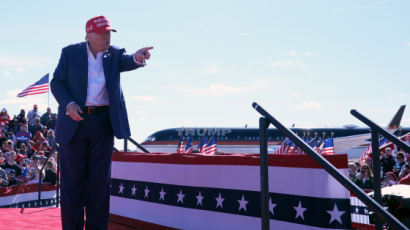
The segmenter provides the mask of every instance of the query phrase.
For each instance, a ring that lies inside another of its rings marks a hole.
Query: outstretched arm
[[[121,70],[119,71],[128,71],[133,70],[140,67],[144,67],[146,65],[145,60],[149,60],[150,56],[149,50],[153,49],[153,47],[147,47],[140,49],[137,51],[132,55],[127,55],[124,50],[122,54],[121,61]]]

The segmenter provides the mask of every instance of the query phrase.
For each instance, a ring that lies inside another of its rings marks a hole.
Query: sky
[[[126,0],[110,1],[33,1],[3,1],[0,17],[0,106],[6,108],[10,114],[17,114],[21,108],[28,110],[38,103],[40,112],[45,112],[48,105],[56,112],[57,104],[51,93],[21,98],[15,97],[19,92],[48,73],[52,75],[60,57],[61,49],[67,45],[84,41],[86,21],[95,16],[106,15],[118,32],[111,35],[111,45],[125,47],[130,54],[143,47],[154,46],[147,67],[121,74],[121,82],[127,106],[132,138],[140,142],[153,133],[162,129],[199,126],[204,127],[257,127],[260,115],[251,107],[252,102],[257,102],[286,126],[307,127],[340,127],[347,124],[365,126],[350,114],[350,109],[356,109],[380,125],[386,125],[400,106],[410,102],[410,13],[410,0],[313,0],[262,1],[223,0],[193,1],[184,0],[130,1]],[[410,111],[405,111],[402,122],[402,126],[410,126]]]

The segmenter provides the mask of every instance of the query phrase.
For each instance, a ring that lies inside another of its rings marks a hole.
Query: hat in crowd
[[[104,33],[109,31],[113,31],[116,32],[116,30],[109,25],[109,21],[105,16],[101,15],[102,16],[99,16],[89,19],[86,24],[86,32],[89,33],[93,32],[98,33]]]
[[[48,141],[46,140],[42,142],[42,145],[48,145]]]
[[[1,112],[6,112],[8,111],[4,108],[2,108]]]
[[[46,159],[48,158],[44,155],[38,155],[38,158],[41,159]]]
[[[27,157],[28,156],[23,155],[19,153],[20,154],[17,154],[16,158],[16,162],[20,162],[21,159],[26,159]]]

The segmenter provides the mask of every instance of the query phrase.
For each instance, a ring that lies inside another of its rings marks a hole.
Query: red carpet
[[[0,228],[2,230],[25,230],[29,229],[44,230],[56,230],[61,229],[60,208],[27,208],[23,209],[19,208],[0,208],[0,217],[1,215]],[[125,230],[134,229],[118,223],[110,222],[109,227],[110,230]]]

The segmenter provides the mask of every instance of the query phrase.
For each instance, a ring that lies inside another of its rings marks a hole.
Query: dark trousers
[[[75,135],[69,144],[61,146],[60,150],[61,174],[61,211],[62,225],[64,230],[84,229],[84,207],[86,211],[86,229],[107,229],[109,214],[110,182],[111,164],[114,138],[109,116],[108,111],[94,114],[82,114],[84,120],[80,122]]]

